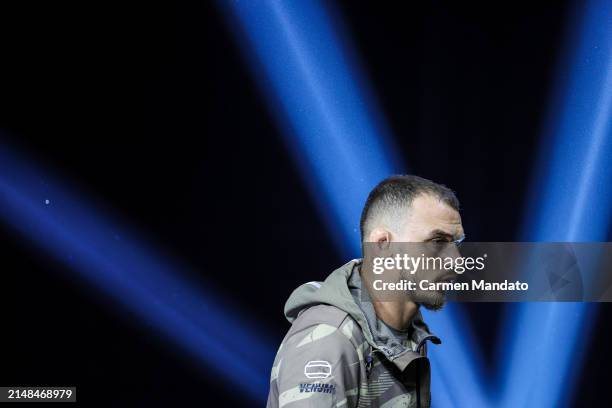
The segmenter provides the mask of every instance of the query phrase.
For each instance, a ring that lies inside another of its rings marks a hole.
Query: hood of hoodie
[[[295,289],[285,304],[285,315],[289,322],[293,322],[303,310],[316,305],[323,304],[335,306],[350,315],[360,326],[368,343],[375,349],[386,349],[385,344],[381,344],[386,335],[381,335],[378,328],[372,322],[373,306],[369,304],[370,310],[367,317],[363,309],[357,303],[350,289],[360,291],[361,288],[350,287],[355,281],[359,282],[357,266],[361,264],[361,259],[356,259],[347,263],[330,274],[324,282],[308,282]],[[413,338],[418,347],[427,340],[431,340],[434,344],[439,344],[440,340],[430,332],[423,320],[419,310],[412,319]],[[352,280],[353,271],[357,274]]]

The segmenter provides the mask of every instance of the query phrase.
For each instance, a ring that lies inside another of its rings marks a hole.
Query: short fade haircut
[[[399,220],[402,215],[410,206],[415,198],[423,194],[429,194],[437,198],[455,210],[459,211],[460,204],[454,192],[446,186],[434,182],[430,180],[413,175],[394,175],[383,180],[370,192],[362,212],[360,221],[361,241],[364,242],[371,232],[373,227],[373,221],[384,219],[388,222]]]

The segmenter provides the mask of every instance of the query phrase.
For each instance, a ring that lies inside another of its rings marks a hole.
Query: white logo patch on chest
[[[304,369],[304,373],[307,378],[312,379],[323,379],[328,378],[331,374],[331,370],[332,368],[330,363],[326,361],[320,360],[313,360],[315,361],[310,361],[305,365]]]

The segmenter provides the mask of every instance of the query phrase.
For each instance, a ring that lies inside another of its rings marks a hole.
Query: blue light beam
[[[581,27],[576,30],[577,38],[575,54],[568,56],[567,69],[559,79],[559,89],[550,115],[546,134],[543,141],[536,180],[532,186],[529,211],[530,217],[525,225],[524,240],[581,242],[605,241],[611,219],[612,199],[612,137],[610,129],[612,114],[612,2],[592,0],[587,5]],[[582,355],[580,351],[588,346],[590,326],[595,312],[595,306],[582,303],[542,303],[519,305],[505,332],[513,334],[501,349],[508,363],[505,369],[505,390],[504,407],[554,407],[569,404],[578,377],[569,375],[570,371],[579,372]],[[586,285],[594,278],[583,271]]]
[[[109,297],[123,306],[146,325],[152,326],[208,367],[209,376],[224,378],[234,383],[250,397],[261,402],[267,397],[269,367],[274,353],[249,325],[235,318],[215,295],[180,277],[180,272],[184,268],[140,244],[135,237],[108,217],[104,217],[82,198],[69,192],[49,177],[47,173],[34,168],[6,146],[0,146],[0,219],[26,238],[61,262],[66,264],[82,278],[100,291],[105,298]]]
[[[220,1],[221,8],[231,17],[231,29],[241,28],[244,35],[240,37],[240,45],[254,63],[250,65],[270,109],[283,132],[288,149],[301,170],[304,182],[308,187],[339,248],[349,257],[358,253],[360,209],[371,189],[384,177],[398,172],[401,167],[387,130],[364,85],[357,64],[341,48],[341,39],[333,29],[327,13],[317,1],[284,2],[280,1]]]

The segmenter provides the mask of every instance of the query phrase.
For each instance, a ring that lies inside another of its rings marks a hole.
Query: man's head
[[[463,238],[463,229],[459,212],[459,202],[452,190],[445,186],[417,176],[409,175],[396,175],[388,178],[379,183],[370,193],[362,212],[360,224],[362,242],[450,242]]]
[[[464,239],[464,234],[459,209],[459,203],[455,195],[449,188],[420,177],[408,175],[391,176],[384,180],[373,189],[368,198],[361,217],[361,231],[365,258],[368,244],[370,249],[375,248],[384,243],[451,243]],[[411,300],[430,309],[438,309],[443,306],[445,297],[443,292],[417,289],[409,294]],[[419,270],[409,278],[417,280],[425,279],[431,282],[444,281],[451,278],[453,273],[442,269],[434,270]],[[460,256],[454,245],[437,246],[434,244],[433,248],[442,248],[453,256]],[[432,248],[432,245],[424,246],[420,245],[402,246],[416,252],[413,256],[419,256],[422,249]]]

